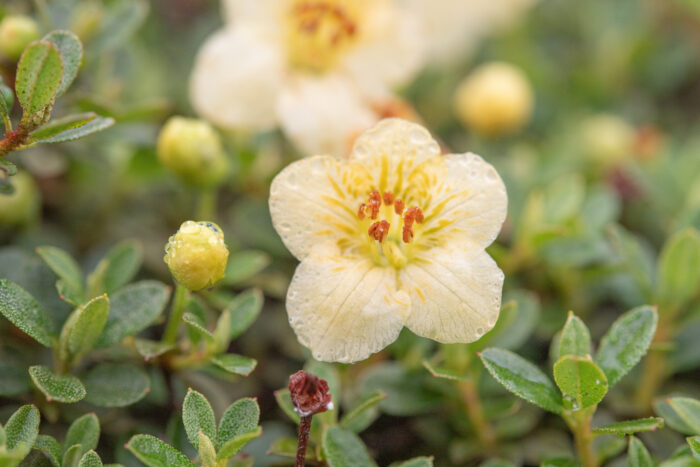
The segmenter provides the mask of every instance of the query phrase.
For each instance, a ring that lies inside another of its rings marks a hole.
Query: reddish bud
[[[328,393],[329,387],[326,381],[306,372],[302,370],[290,376],[289,387],[291,399],[296,411],[300,416],[305,417],[326,411],[332,408],[331,395]]]

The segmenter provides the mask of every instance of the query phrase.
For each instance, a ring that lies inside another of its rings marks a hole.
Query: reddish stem
[[[10,132],[5,135],[4,139],[0,140],[0,157],[1,157],[13,151],[22,146],[29,136],[29,132],[24,126],[20,125],[16,130]]]
[[[307,416],[302,416],[300,422],[298,442],[298,446],[296,458],[295,467],[305,467],[305,459],[309,436],[310,431],[311,427],[312,415]]]

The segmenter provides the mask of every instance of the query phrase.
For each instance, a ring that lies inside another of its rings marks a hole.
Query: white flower
[[[478,44],[481,39],[512,24],[525,11],[538,0],[400,0],[403,6],[415,14],[421,20],[428,49],[428,56],[433,63],[443,64],[468,55]]]
[[[363,359],[394,341],[404,325],[417,334],[447,343],[475,341],[496,323],[500,307],[503,273],[484,249],[495,240],[506,215],[507,199],[504,185],[494,168],[480,157],[470,153],[441,156],[439,146],[422,126],[399,119],[386,119],[358,137],[349,159],[343,162],[328,156],[317,156],[297,161],[283,170],[272,183],[269,203],[274,226],[289,250],[301,261],[290,284],[286,303],[290,321],[301,343],[311,349],[316,360],[351,362]]]
[[[198,113],[221,127],[240,130],[261,131],[280,126],[291,140],[305,153],[329,153],[337,156],[347,154],[352,138],[379,119],[371,104],[392,97],[392,88],[410,78],[422,63],[424,57],[418,22],[398,8],[392,0],[228,0],[224,2],[226,26],[209,38],[198,53],[190,83],[191,102]]]

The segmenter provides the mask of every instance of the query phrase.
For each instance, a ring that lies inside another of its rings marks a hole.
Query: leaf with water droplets
[[[581,357],[585,357],[591,354],[591,341],[590,334],[588,329],[581,319],[576,316],[570,310],[567,320],[561,333],[558,349],[558,358],[568,355],[573,355]]]
[[[604,372],[589,358],[583,358],[572,355],[565,355],[556,362],[553,370],[555,382],[564,396],[563,400],[565,408],[576,411],[598,404],[603,398],[607,392],[607,381]]]
[[[626,435],[632,434],[638,432],[649,431],[653,431],[664,426],[664,419],[657,417],[649,417],[644,419],[630,420],[611,424],[596,428],[593,431],[594,434],[605,434],[609,433],[613,434]]]

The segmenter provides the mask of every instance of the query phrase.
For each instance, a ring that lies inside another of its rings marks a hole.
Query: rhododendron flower
[[[289,250],[301,261],[289,287],[286,304],[290,322],[302,344],[310,348],[317,360],[351,362],[363,359],[394,341],[404,325],[417,334],[445,343],[469,342],[479,339],[496,323],[500,307],[504,275],[484,249],[494,241],[506,216],[507,196],[503,182],[493,167],[478,156],[470,153],[441,156],[438,144],[424,128],[417,124],[398,119],[385,119],[358,137],[348,160],[338,160],[329,156],[316,156],[298,161],[285,168],[272,182],[269,203],[274,226]]]
[[[462,58],[473,50],[483,38],[509,26],[530,7],[538,0],[399,0],[402,6],[408,10],[421,20],[423,31],[430,60],[440,64],[444,64],[456,59]]]
[[[353,137],[376,122],[379,117],[373,106],[392,97],[391,89],[411,77],[422,63],[424,57],[418,21],[397,7],[393,0],[226,0],[225,5],[226,26],[208,39],[197,56],[191,79],[191,101],[198,113],[221,127],[238,130],[261,131],[280,126],[288,137],[304,152],[345,155]]]

